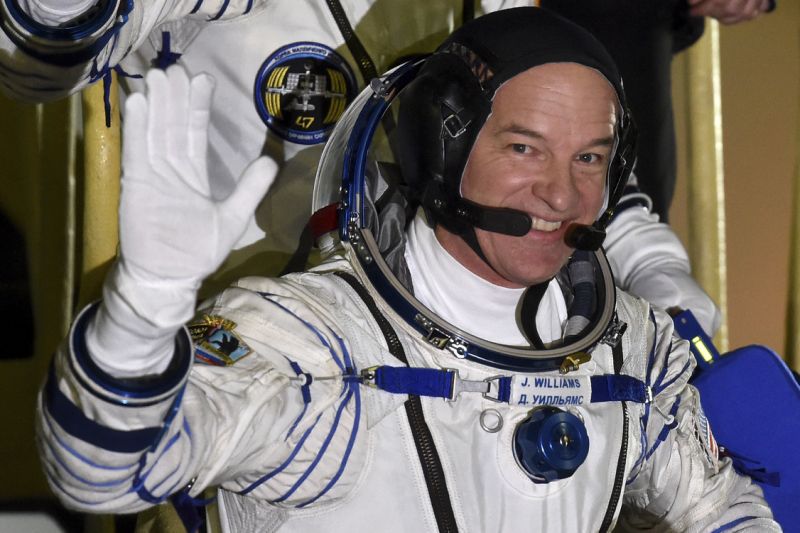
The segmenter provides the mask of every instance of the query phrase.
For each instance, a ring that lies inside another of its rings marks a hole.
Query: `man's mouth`
[[[531,216],[532,223],[531,228],[533,230],[548,232],[552,232],[557,230],[561,227],[562,223],[561,221],[549,221]]]

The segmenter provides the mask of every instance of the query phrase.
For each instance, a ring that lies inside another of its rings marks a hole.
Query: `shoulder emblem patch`
[[[321,143],[327,140],[335,124],[355,95],[356,83],[353,73],[346,60],[331,48],[318,43],[308,42],[299,42],[287,45],[277,50],[264,61],[257,74],[254,91],[255,104],[261,118],[268,127],[284,139],[295,143],[308,145]]]
[[[713,466],[715,471],[718,471],[719,453],[719,447],[711,429],[711,426],[701,406],[699,406],[696,419],[696,433],[697,437],[703,445],[707,460]]]
[[[196,362],[219,366],[230,366],[253,352],[249,347],[235,331],[236,324],[232,321],[213,315],[204,315],[200,320],[192,323],[187,326],[194,342],[195,352],[195,358]]]

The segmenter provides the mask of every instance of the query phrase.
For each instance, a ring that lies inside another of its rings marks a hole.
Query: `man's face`
[[[572,63],[552,63],[532,68],[509,80],[496,92],[491,113],[479,134],[464,171],[461,188],[463,197],[482,205],[515,209],[529,214],[533,221],[532,230],[523,237],[515,237],[476,229],[477,240],[491,267],[487,266],[462,240],[437,229],[439,239],[452,255],[473,272],[498,285],[509,287],[525,287],[551,279],[566,262],[573,251],[564,241],[566,229],[573,223],[590,224],[596,219],[602,206],[608,165],[613,147],[616,118],[616,95],[608,81],[595,70]]]

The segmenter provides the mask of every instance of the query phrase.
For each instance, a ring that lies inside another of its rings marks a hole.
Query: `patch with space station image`
[[[356,83],[352,70],[344,58],[332,49],[322,44],[310,42],[298,42],[281,47],[267,58],[258,71],[254,91],[255,102],[259,115],[268,127],[284,139],[299,144],[318,144],[326,141],[335,124],[355,95]]]

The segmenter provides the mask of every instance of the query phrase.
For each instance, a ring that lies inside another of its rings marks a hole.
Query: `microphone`
[[[600,248],[606,236],[606,232],[598,228],[595,225],[571,224],[567,230],[565,237],[565,241],[568,246],[581,250],[590,251],[595,251]]]
[[[462,198],[454,200],[454,208],[451,212],[453,217],[469,227],[475,227],[488,231],[513,236],[522,236],[528,233],[532,224],[532,220],[528,214],[517,210],[484,206]],[[580,250],[595,251],[600,248],[607,233],[596,225],[572,224],[567,228],[565,239],[566,245]],[[437,206],[440,213],[447,212],[448,205],[440,200]]]

